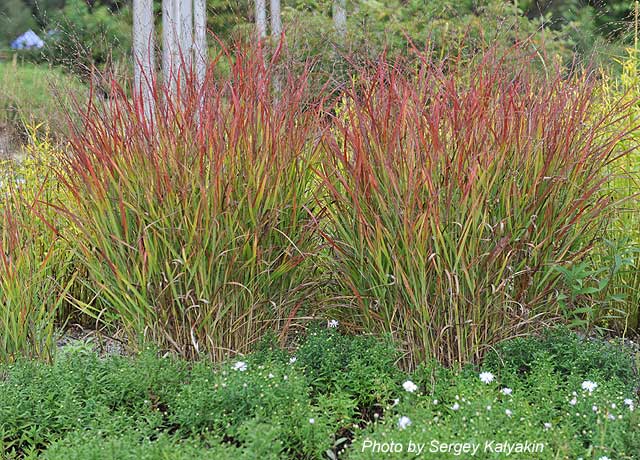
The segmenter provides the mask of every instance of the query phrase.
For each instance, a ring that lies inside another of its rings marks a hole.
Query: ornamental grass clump
[[[204,353],[215,359],[249,350],[267,330],[278,332],[282,341],[311,302],[318,279],[313,276],[322,242],[315,230],[320,213],[313,192],[318,182],[312,171],[316,157],[319,108],[309,103],[304,76],[280,75],[283,89],[274,95],[270,65],[259,51],[247,53],[237,49],[233,57],[220,57],[228,65],[223,73],[213,61],[199,90],[192,75],[183,76],[175,97],[160,89],[154,94],[155,111],[148,119],[140,100],[128,100],[122,87],[114,83],[108,103],[90,106],[84,115],[83,127],[74,134],[66,167],[67,185],[74,193],[74,205],[66,212],[80,230],[78,244],[99,300],[90,311],[96,318],[119,326],[134,346],[151,342],[189,358]]]
[[[350,323],[372,333],[391,333],[404,348],[409,367],[433,356],[448,366],[478,360],[490,345],[554,314],[558,273],[554,268],[581,258],[590,250],[592,237],[610,203],[602,188],[607,179],[604,169],[624,131],[612,133],[605,128],[618,117],[619,105],[605,111],[594,110],[594,82],[587,73],[566,77],[558,70],[545,77],[535,70],[532,60],[516,51],[502,57],[490,52],[469,64],[451,60],[437,62],[423,54],[416,67],[382,61],[371,71],[362,70],[346,92],[324,144],[326,152],[321,173],[326,189],[330,224],[324,235],[334,249],[336,280],[353,308],[347,309]]]

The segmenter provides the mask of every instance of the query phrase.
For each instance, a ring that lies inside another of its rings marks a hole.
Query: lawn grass
[[[61,459],[336,459],[413,458],[408,446],[424,445],[423,458],[504,458],[496,449],[511,448],[510,459],[637,459],[640,448],[640,419],[635,392],[638,382],[633,353],[618,343],[585,339],[561,329],[542,336],[503,342],[479,368],[468,367],[456,372],[436,364],[424,365],[408,376],[394,364],[398,354],[388,341],[367,337],[342,335],[339,328],[312,330],[290,353],[266,344],[255,353],[217,364],[206,361],[191,363],[148,350],[137,356],[98,358],[85,343],[62,348],[52,365],[27,360],[0,367],[0,443],[5,459],[28,458]],[[463,457],[455,453],[466,443],[480,445],[474,456]],[[518,452],[518,443],[527,444],[543,450]],[[395,452],[384,453],[393,444]]]
[[[67,133],[68,110],[75,97],[79,101],[85,100],[88,96],[88,88],[76,78],[64,73],[58,69],[36,64],[5,61],[0,61],[0,127],[8,130],[11,134],[16,135],[26,136],[26,126],[45,124],[52,133],[62,135]]]

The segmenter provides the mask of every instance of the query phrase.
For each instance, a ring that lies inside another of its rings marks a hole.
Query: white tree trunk
[[[333,0],[333,17],[334,27],[338,36],[340,40],[344,43],[346,39],[347,27],[347,21],[346,0]]]
[[[194,6],[194,47],[193,52],[195,63],[195,69],[197,84],[200,89],[203,85],[206,73],[207,61],[206,19],[206,0],[193,0]]]
[[[153,0],[133,0],[133,46],[134,68],[134,90],[142,99],[144,106],[145,116],[147,120],[151,120],[154,109],[153,91],[154,77],[154,31]]]
[[[256,28],[258,36],[261,40],[267,36],[267,30],[266,7],[265,0],[255,0],[255,14]]]
[[[170,96],[175,96],[176,88],[176,77],[179,67],[179,9],[177,6],[179,0],[163,0],[162,5],[163,50],[163,81],[166,89]]]
[[[277,40],[279,39],[282,32],[281,6],[280,0],[271,0],[270,3],[271,25],[271,35]]]
[[[179,0],[180,6],[180,17],[181,21],[180,30],[180,50],[182,62],[185,64],[187,71],[191,70],[194,37],[193,34],[193,7],[194,5],[193,0]]]

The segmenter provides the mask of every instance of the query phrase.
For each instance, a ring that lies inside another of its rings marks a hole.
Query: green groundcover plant
[[[312,330],[289,352],[266,342],[255,353],[216,364],[206,360],[190,363],[148,350],[137,356],[100,358],[79,345],[61,349],[52,365],[30,360],[0,367],[0,446],[5,459],[32,458],[57,459],[257,459],[312,459],[417,458],[409,449],[423,448],[422,458],[503,458],[496,450],[510,449],[509,459],[637,459],[640,448],[640,419],[637,407],[637,373],[623,370],[635,368],[632,354],[620,344],[584,339],[565,331],[500,344],[481,367],[454,371],[433,362],[407,375],[395,365],[399,354],[389,341],[360,336],[343,336],[338,328]],[[464,443],[480,445],[474,456],[460,457]],[[608,357],[608,366],[601,366],[600,353]]]

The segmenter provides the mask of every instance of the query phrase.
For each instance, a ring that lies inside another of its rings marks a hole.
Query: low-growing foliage
[[[609,342],[580,336],[571,332],[565,328],[559,328],[546,331],[539,337],[522,337],[503,342],[487,353],[483,365],[489,369],[497,370],[502,368],[515,371],[519,377],[529,373],[537,361],[544,360],[551,362],[554,373],[566,376],[573,374],[586,376],[601,373],[606,376],[618,378],[621,382],[633,382],[638,369],[636,361],[639,357],[632,355],[638,351],[629,353],[623,341],[613,340]]]
[[[24,360],[0,366],[0,447],[6,459],[64,459],[163,458],[270,459],[385,458],[385,453],[364,447],[365,440],[402,443],[406,451],[409,441],[422,443],[467,441],[481,443],[483,448],[474,458],[487,459],[496,457],[484,448],[485,441],[542,442],[545,450],[536,455],[512,453],[512,459],[598,458],[602,457],[632,460],[640,447],[640,420],[633,388],[638,382],[638,374],[622,373],[615,365],[606,367],[595,349],[609,346],[596,341],[586,347],[572,333],[562,330],[542,338],[505,342],[500,348],[515,356],[535,355],[526,374],[519,371],[519,359],[487,362],[480,369],[468,367],[459,372],[434,363],[407,375],[388,360],[394,353],[387,343],[368,338],[344,336],[334,331],[317,331],[301,342],[289,357],[261,352],[219,363],[204,360],[194,363],[162,356],[150,349],[135,357],[101,357],[71,350],[57,355],[52,364]],[[362,401],[365,377],[391,383],[369,413],[353,411]],[[320,368],[342,375],[320,380],[307,359],[323,355],[323,349],[328,359]],[[344,350],[354,350],[350,364],[339,357]],[[430,458],[459,459],[453,452]],[[364,344],[368,345],[371,364],[364,361]],[[619,360],[629,359],[626,350],[618,348]],[[531,351],[553,349],[554,355]],[[564,357],[559,351],[568,347],[571,351]],[[387,458],[399,458],[393,452]]]

